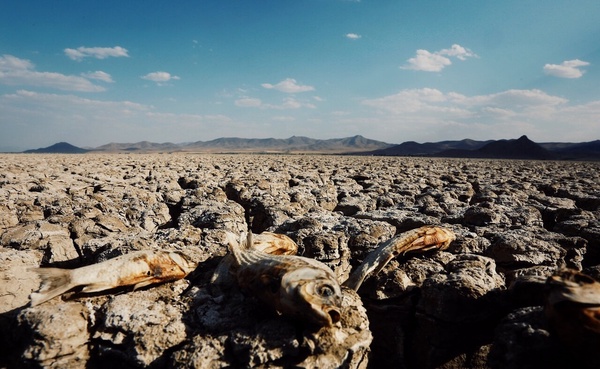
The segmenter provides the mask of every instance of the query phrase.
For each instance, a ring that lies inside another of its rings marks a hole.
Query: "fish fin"
[[[247,250],[252,248],[252,232],[247,232],[246,234],[242,233],[238,238],[232,232],[226,232],[226,236],[230,252],[234,255],[235,259],[239,261],[243,250]]]
[[[71,270],[58,268],[32,268],[31,270],[35,271],[38,274],[42,281],[41,286],[38,292],[35,292],[30,295],[31,306],[36,306],[43,303],[68,291],[76,286],[76,284],[72,282]]]
[[[244,243],[240,243],[242,244],[244,249],[251,249],[253,246],[253,235],[251,231],[248,231],[246,235],[246,238]],[[244,235],[240,236],[243,237],[243,236]]]
[[[85,286],[81,291],[82,292],[87,293],[91,293],[100,292],[109,289],[115,288],[115,286],[103,283],[93,283],[95,284],[90,284]]]
[[[237,260],[241,251],[238,239],[234,234],[230,232],[226,232],[226,237],[228,245],[229,250],[234,256]]]
[[[148,280],[147,280],[137,283],[133,286],[133,289],[134,291],[140,288],[142,288],[152,284],[155,283],[155,282],[150,279]]]

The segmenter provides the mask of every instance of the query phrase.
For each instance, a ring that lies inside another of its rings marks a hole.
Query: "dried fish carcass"
[[[38,268],[32,269],[37,272],[42,280],[40,290],[30,295],[31,305],[36,306],[77,287],[83,287],[81,291],[85,293],[98,292],[124,286],[132,286],[136,289],[157,283],[171,281],[183,278],[195,268],[196,264],[192,262],[183,254],[179,252],[159,251],[152,251],[147,250],[129,253],[103,262],[74,269],[50,268]]]
[[[239,285],[242,289],[248,291],[283,315],[294,317],[319,326],[331,326],[341,320],[342,291],[332,270],[317,260],[294,255],[273,255],[260,251],[253,247],[252,234],[249,233],[238,238],[232,234],[228,234],[230,250],[235,260],[236,268],[235,274]]]

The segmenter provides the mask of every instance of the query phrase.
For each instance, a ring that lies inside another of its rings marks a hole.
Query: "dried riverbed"
[[[113,154],[109,155],[5,155],[0,155],[0,329],[0,367],[65,367],[98,368],[176,367],[191,368],[254,367],[437,368],[527,368],[568,366],[582,360],[563,348],[547,329],[541,312],[544,279],[559,268],[571,267],[600,278],[600,163],[294,155]],[[303,255],[324,261],[342,280],[377,244],[401,232],[426,224],[441,224],[455,231],[457,239],[447,251],[399,257],[361,287],[358,293],[344,292],[344,316],[339,328],[316,330],[270,312],[251,296],[243,295],[231,281],[214,282],[213,274],[227,249],[224,231],[242,232],[249,225],[254,233],[269,231],[286,234],[297,242]],[[201,266],[185,280],[137,290],[124,289],[88,296],[77,293],[28,308],[28,295],[39,287],[39,278],[27,268],[40,266],[79,267],[140,249],[182,250]]]

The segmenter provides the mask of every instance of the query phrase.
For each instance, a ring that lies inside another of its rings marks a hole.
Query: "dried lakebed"
[[[0,155],[0,329],[0,367],[163,368],[281,367],[408,368],[525,368],[572,366],[586,361],[559,344],[548,327],[542,313],[545,279],[561,267],[578,269],[597,279],[600,275],[600,163],[321,156],[160,154],[68,155]],[[343,282],[371,250],[394,235],[427,224],[444,225],[458,236],[446,251],[397,257],[355,293],[344,289],[342,319],[335,327],[318,330],[272,312],[254,297],[241,292],[231,280],[215,281],[215,272],[227,249],[226,231],[240,233],[249,227],[255,233],[267,231],[285,234],[298,243],[300,254],[325,262]],[[127,288],[89,295],[75,293],[29,308],[29,296],[41,283],[30,267],[47,266],[74,268],[99,262],[137,250],[181,251],[200,266],[185,279],[132,291]]]

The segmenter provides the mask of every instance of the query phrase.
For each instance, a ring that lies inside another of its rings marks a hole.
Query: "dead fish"
[[[247,245],[253,245],[252,234],[242,235],[239,241],[233,234],[228,233],[230,251],[234,258],[237,266],[236,275],[239,286],[244,290],[248,291],[283,315],[294,317],[319,326],[331,326],[341,320],[341,311],[342,295],[341,288],[332,270],[321,262],[313,259],[292,255],[270,255]]]
[[[400,234],[383,243],[375,250],[368,254],[360,266],[351,274],[350,278],[343,283],[344,286],[357,291],[368,276],[377,274],[393,258],[401,254],[414,251],[445,250],[456,237],[453,231],[446,228],[435,226],[424,226]]]
[[[586,366],[596,368],[600,367],[600,326],[600,282],[580,272],[569,269],[563,269],[546,280],[547,297],[544,312],[552,333]]]
[[[156,283],[171,281],[183,278],[197,266],[188,260],[181,252],[153,251],[137,251],[98,263],[74,269],[50,268],[32,268],[38,274],[42,280],[40,291],[30,294],[31,306],[36,306],[62,294],[76,287],[83,286],[82,292],[87,293],[98,292],[118,287],[133,285],[134,289],[140,288]]]

